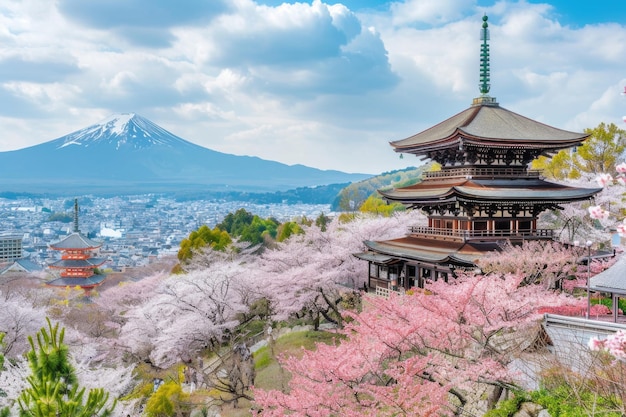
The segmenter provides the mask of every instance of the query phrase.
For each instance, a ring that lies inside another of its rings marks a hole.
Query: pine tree
[[[73,417],[110,416],[115,403],[110,408],[106,407],[110,395],[102,389],[91,389],[87,394],[85,388],[80,388],[75,371],[69,360],[68,346],[63,343],[64,335],[64,329],[59,330],[58,323],[53,326],[48,318],[48,329],[42,328],[37,335],[37,347],[32,337],[28,337],[31,349],[27,354],[31,374],[27,379],[29,386],[21,394],[18,399],[18,403],[20,410],[20,417],[54,417],[58,416]]]

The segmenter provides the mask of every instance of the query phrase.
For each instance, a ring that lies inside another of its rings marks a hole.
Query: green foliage
[[[266,242],[266,239],[276,239],[278,226],[281,224],[274,218],[263,219],[256,215],[252,214],[242,208],[233,213],[229,213],[220,224],[215,227],[229,233],[231,237],[235,237],[242,241],[248,242],[252,244],[258,244]]]
[[[316,226],[319,227],[322,232],[325,232],[328,224],[331,220],[331,218],[327,216],[322,212],[316,219],[315,222]]]
[[[588,390],[573,395],[571,388],[566,383],[549,390],[545,389],[538,390],[531,393],[531,400],[548,410],[549,414],[553,417],[586,417],[590,415],[593,409],[593,415],[600,415],[608,417],[621,417],[622,413],[614,411],[607,401]]]
[[[619,157],[626,149],[626,131],[618,128],[615,124],[600,123],[596,128],[584,130],[590,136],[577,150],[567,149],[561,150],[551,158],[543,156],[532,162],[532,168],[542,170],[546,177],[559,180],[566,179],[579,179],[582,173],[596,175],[602,173],[613,173]]]
[[[551,158],[545,156],[541,156],[532,162],[532,169],[540,170],[545,177],[558,180],[569,179],[576,179],[580,178],[581,174],[580,170],[574,165],[572,149],[566,149],[559,152]]]
[[[601,123],[595,128],[591,129],[585,129],[585,133],[591,135],[577,151],[577,157],[575,161],[576,166],[583,172],[594,174],[609,173],[613,173],[617,164],[617,160],[626,148],[626,131],[618,128],[614,123],[609,124]]]
[[[67,416],[76,417],[109,416],[115,404],[110,408],[106,407],[109,396],[103,389],[90,389],[85,398],[86,389],[79,386],[75,371],[69,361],[68,347],[63,343],[64,335],[64,329],[59,330],[58,323],[53,326],[48,318],[48,329],[42,328],[37,335],[37,347],[32,337],[28,337],[31,349],[27,354],[31,375],[27,377],[28,387],[19,395],[18,404],[20,411],[20,417],[46,417]]]
[[[420,181],[423,173],[424,169],[430,169],[430,166],[423,168],[417,168],[413,167],[384,173],[366,180],[351,184],[340,191],[332,205],[333,211],[345,211],[343,212],[357,211],[365,201],[379,189],[388,189],[394,187],[402,187],[414,184]]]
[[[611,298],[603,298],[599,299],[593,298],[590,300],[592,305],[599,304],[600,304],[604,305],[610,309],[614,308],[613,307],[612,300]],[[618,308],[623,311],[622,312],[626,311],[626,299],[620,298],[618,301]]]
[[[157,391],[151,396],[146,405],[145,412],[148,417],[169,417],[177,415],[188,415],[191,407],[189,400],[189,394],[184,393],[180,384],[174,381],[168,381],[159,387]]]
[[[214,229],[210,229],[207,225],[203,225],[198,229],[191,232],[188,238],[182,240],[178,254],[178,259],[182,262],[191,259],[194,251],[208,246],[215,250],[222,251],[226,249],[233,242],[230,236],[227,232],[215,227]]]
[[[290,221],[291,222],[286,222],[282,224],[278,227],[277,232],[276,241],[281,242],[286,240],[293,235],[304,234],[304,230],[302,228],[298,223]]]
[[[519,410],[522,403],[528,401],[528,397],[521,393],[517,393],[513,398],[509,399],[499,402],[497,407],[487,412],[483,417],[511,417],[515,415]]]
[[[399,203],[388,204],[380,197],[376,195],[371,195],[361,206],[359,210],[360,212],[369,213],[373,213],[381,215],[388,217],[394,212],[398,211],[405,210],[405,206]]]

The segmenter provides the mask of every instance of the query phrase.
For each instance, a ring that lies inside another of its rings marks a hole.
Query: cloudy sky
[[[620,95],[626,84],[626,9],[622,0],[582,1],[413,0],[397,1],[360,0],[292,2],[273,0],[3,0],[0,6],[0,151],[16,150],[48,141],[98,122],[115,113],[132,112],[142,115],[184,139],[218,151],[328,169],[375,174],[420,163],[415,157],[400,158],[387,143],[423,130],[467,108],[478,92],[481,17],[488,14],[491,39],[491,94],[501,106],[553,126],[578,131],[605,121],[624,127],[626,96]]]

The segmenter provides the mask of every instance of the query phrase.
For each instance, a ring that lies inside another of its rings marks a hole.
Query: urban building
[[[23,249],[22,244],[23,236],[20,234],[4,234],[0,236],[0,262],[7,262],[14,261],[23,257]]]

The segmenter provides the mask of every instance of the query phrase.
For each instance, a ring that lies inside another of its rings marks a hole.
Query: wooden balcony
[[[440,238],[444,240],[459,240],[463,241],[482,240],[544,240],[542,239],[551,240],[554,236],[554,229],[548,229],[507,230],[463,230],[443,228],[436,228],[421,226],[412,226],[409,230],[410,234],[417,237]]]
[[[424,178],[458,178],[491,179],[514,178],[539,178],[541,173],[539,170],[529,170],[525,167],[492,167],[470,167],[444,168],[439,171],[424,172]]]

